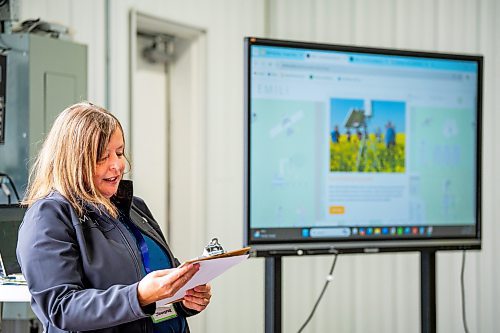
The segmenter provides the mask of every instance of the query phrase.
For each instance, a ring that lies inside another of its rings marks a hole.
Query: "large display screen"
[[[245,243],[264,252],[307,250],[329,250],[350,251],[416,249],[428,246],[451,249],[480,247],[482,61],[482,56],[416,52],[247,38],[245,42]]]

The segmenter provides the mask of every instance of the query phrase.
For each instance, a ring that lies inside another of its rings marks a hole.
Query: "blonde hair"
[[[52,191],[56,190],[68,200],[79,216],[83,216],[85,203],[89,203],[99,209],[103,209],[116,218],[118,213],[116,208],[109,199],[102,195],[94,185],[93,178],[97,162],[104,154],[114,131],[120,129],[123,137],[123,129],[118,119],[106,110],[89,102],[81,102],[66,108],[56,119],[46,138],[31,170],[26,195],[22,203],[31,206],[38,200],[48,196]]]

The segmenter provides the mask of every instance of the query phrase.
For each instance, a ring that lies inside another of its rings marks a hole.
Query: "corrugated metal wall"
[[[207,165],[207,236],[218,235],[230,249],[240,246],[242,241],[242,135],[243,97],[242,37],[246,35],[332,43],[438,51],[480,53],[485,55],[483,199],[484,244],[483,251],[468,253],[466,271],[466,293],[469,326],[472,332],[498,332],[500,328],[500,278],[499,247],[495,241],[500,229],[496,219],[500,217],[497,201],[500,176],[499,134],[495,130],[500,121],[496,113],[500,111],[500,19],[500,2],[495,0],[262,0],[256,1],[234,0],[168,0],[111,0],[111,110],[118,115],[128,130],[128,12],[133,7],[145,13],[207,29],[208,96],[206,133]],[[419,256],[414,253],[399,254],[357,255],[341,256],[338,261],[334,278],[307,332],[419,332]],[[205,313],[190,321],[195,332],[263,332],[263,259],[254,259],[215,281],[213,303]],[[26,0],[21,2],[21,15],[23,19],[38,17],[70,26],[75,32],[75,40],[89,45],[89,99],[101,104],[105,103],[105,47],[104,0]],[[296,332],[307,316],[322,286],[331,262],[329,257],[303,257],[284,259],[284,332]],[[438,253],[437,259],[438,291],[438,332],[461,332],[459,281],[461,253]]]

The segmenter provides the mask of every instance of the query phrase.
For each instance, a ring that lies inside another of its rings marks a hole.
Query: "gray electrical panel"
[[[28,170],[55,118],[63,109],[72,104],[87,98],[87,46],[70,41],[32,34],[14,33],[12,34],[0,34],[0,47],[7,58],[6,71],[6,101],[3,112],[4,141],[0,145],[0,172],[10,175],[22,198],[25,192],[28,178]],[[0,194],[0,204],[7,200]]]
[[[0,2],[0,21],[15,21],[19,20],[19,1],[11,0],[3,0],[1,1]]]

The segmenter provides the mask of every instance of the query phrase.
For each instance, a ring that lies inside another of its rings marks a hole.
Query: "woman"
[[[25,202],[29,207],[19,232],[17,255],[32,296],[32,308],[48,333],[81,331],[104,332],[189,332],[185,318],[205,309],[210,301],[211,293],[209,285],[202,285],[188,291],[183,299],[166,307],[156,307],[156,301],[173,296],[199,269],[198,264],[174,269],[179,263],[173,256],[153,216],[143,201],[132,195],[132,183],[122,179],[126,165],[123,130],[118,120],[103,108],[84,102],[69,107],[59,115],[47,137],[31,172]]]

